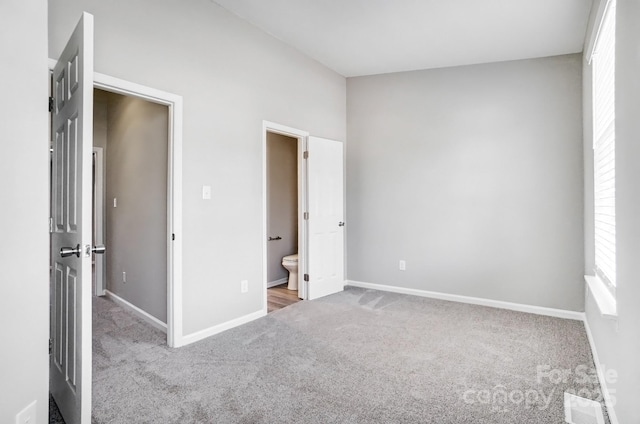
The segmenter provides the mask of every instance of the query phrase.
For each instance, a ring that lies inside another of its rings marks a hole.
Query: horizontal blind
[[[612,0],[607,8],[596,42],[592,60],[593,70],[594,165],[595,241],[595,255],[596,273],[606,282],[615,287],[616,281],[616,242],[615,209],[615,6],[615,0]]]

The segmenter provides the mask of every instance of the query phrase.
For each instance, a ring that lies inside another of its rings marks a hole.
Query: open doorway
[[[167,277],[166,281],[167,297],[166,342],[171,347],[179,347],[184,345],[182,329],[182,144],[183,100],[181,96],[106,75],[94,72],[94,87],[106,91],[164,106],[168,109],[168,136],[167,183],[165,187],[167,191],[167,203],[166,210],[167,214],[166,241],[162,242],[167,249]],[[130,308],[135,311],[135,307]]]
[[[131,311],[150,324],[166,333],[168,312],[167,289],[168,252],[170,248],[170,239],[168,235],[168,168],[169,112],[167,106],[135,97],[94,89],[94,143],[93,190],[94,198],[93,229],[94,245],[106,244],[108,249],[105,255],[94,255],[93,271],[95,293],[100,296],[105,295]]]
[[[307,288],[305,278],[305,269],[307,254],[307,245],[305,220],[307,205],[305,152],[308,133],[292,128],[265,121],[263,125],[263,229],[264,243],[263,247],[264,313],[268,313],[307,298]]]
[[[267,230],[267,300],[268,312],[272,312],[299,301],[298,252],[299,245],[298,200],[299,192],[298,169],[298,138],[272,132],[267,132],[266,138]]]

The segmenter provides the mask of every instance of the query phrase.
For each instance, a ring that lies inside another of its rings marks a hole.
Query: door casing
[[[94,191],[93,208],[93,245],[104,245],[104,221],[105,217],[104,202],[104,198],[105,194],[104,189],[105,175],[104,148],[93,146],[94,167],[93,172],[94,177],[93,186]],[[105,255],[94,255],[94,270],[95,276],[94,295],[99,296],[105,295],[106,286],[105,285],[106,278]]]

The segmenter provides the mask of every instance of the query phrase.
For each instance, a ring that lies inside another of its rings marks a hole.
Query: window
[[[616,277],[616,242],[615,209],[615,15],[616,5],[615,0],[611,0],[607,6],[595,43],[595,47],[591,59],[593,67],[593,117],[594,161],[595,247],[595,258],[596,274],[608,287],[613,294],[615,293]]]

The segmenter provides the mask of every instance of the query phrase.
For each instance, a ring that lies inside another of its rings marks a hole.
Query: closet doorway
[[[108,247],[105,255],[94,255],[93,271],[95,294],[100,296],[105,295],[124,307],[130,310],[150,324],[167,333],[167,296],[168,256],[170,239],[168,233],[168,181],[169,111],[167,106],[135,97],[94,89],[94,161],[93,174],[94,214],[94,245],[104,244]]]

